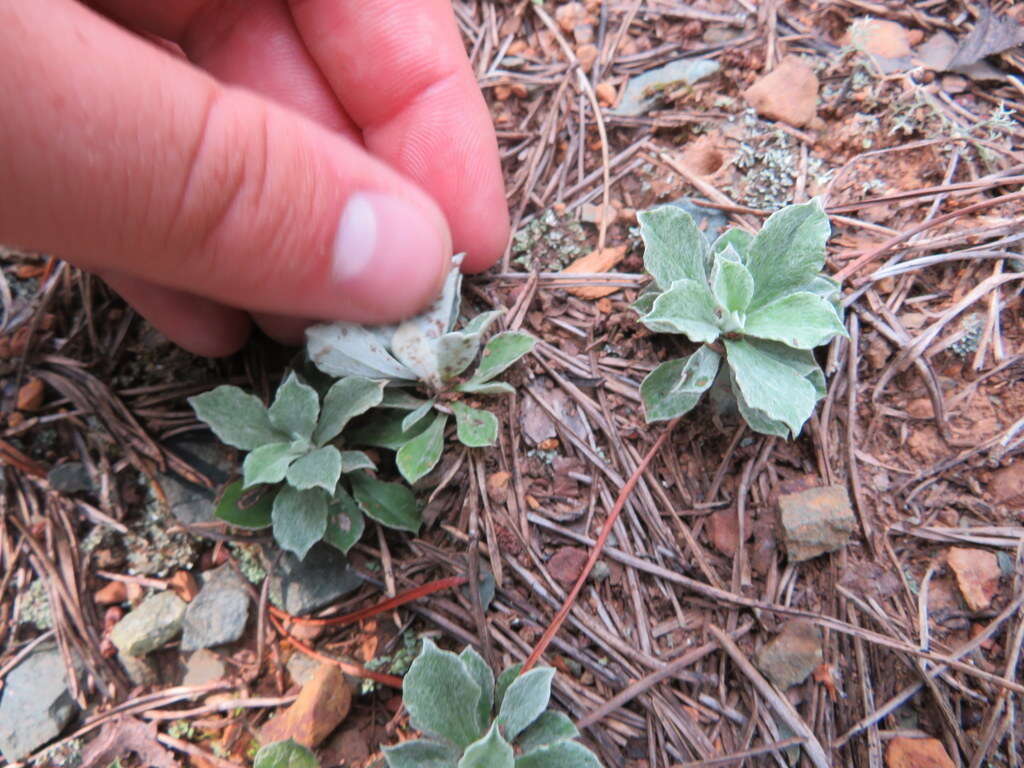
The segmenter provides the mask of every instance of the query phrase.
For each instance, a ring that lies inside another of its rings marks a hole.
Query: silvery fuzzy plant
[[[484,659],[469,646],[459,655],[438,649],[430,639],[424,639],[422,650],[403,679],[403,703],[408,712],[411,725],[427,737],[383,749],[389,768],[602,768],[593,752],[574,740],[579,734],[569,717],[547,709],[554,669],[537,668],[521,675],[519,664],[506,670],[497,679]]]
[[[382,482],[366,472],[377,468],[365,452],[345,449],[343,432],[351,420],[380,404],[384,396],[384,382],[357,376],[347,376],[333,383],[322,397],[293,372],[282,382],[269,409],[257,397],[228,384],[188,399],[199,419],[207,423],[222,442],[248,452],[242,466],[243,477],[225,488],[216,507],[216,516],[236,526],[253,529],[272,527],[276,542],[301,558],[321,539],[346,553],[362,535],[366,515],[389,527],[416,533],[421,520],[413,493],[402,484]]]
[[[731,228],[710,245],[689,214],[671,205],[639,213],[646,268],[655,284],[633,304],[643,324],[654,332],[682,334],[702,346],[688,357],[663,362],[644,379],[640,389],[647,422],[670,420],[690,411],[717,379],[720,385],[730,387],[741,415],[754,431],[782,437],[796,436],[825,392],[825,378],[811,350],[838,336],[845,336],[838,283],[821,273],[830,229],[828,218],[817,198],[807,204],[787,206],[768,218],[756,236]]]
[[[515,392],[512,386],[495,379],[534,347],[535,338],[523,332],[503,332],[492,337],[481,350],[482,338],[503,310],[489,311],[475,317],[459,330],[455,330],[461,301],[460,255],[456,257],[440,297],[426,312],[399,325],[370,327],[349,323],[337,323],[313,326],[307,330],[307,353],[311,362],[324,373],[336,377],[358,376],[387,382],[380,408],[350,434],[359,444],[395,450],[397,467],[407,482],[414,483],[429,473],[438,463],[443,452],[445,431],[450,415],[455,417],[457,439],[469,448],[495,445],[498,433],[498,419],[490,411],[470,405],[467,399]],[[472,374],[465,374],[479,357],[479,362]]]

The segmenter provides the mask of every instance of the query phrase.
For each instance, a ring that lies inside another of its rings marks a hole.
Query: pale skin
[[[278,339],[295,343],[312,320],[391,322],[413,314],[435,298],[453,252],[467,252],[464,268],[476,272],[493,264],[505,247],[509,224],[494,131],[460,39],[449,0],[7,0],[0,0],[0,105],[0,242],[52,254],[99,275],[170,338],[196,354],[229,354],[245,343],[253,319]]]

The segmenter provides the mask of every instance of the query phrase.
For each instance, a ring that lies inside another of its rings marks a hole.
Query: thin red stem
[[[298,624],[313,626],[334,626],[354,623],[388,611],[422,597],[465,584],[469,580],[464,576],[454,576],[427,583],[407,591],[380,603],[351,613],[336,617],[318,618],[305,618],[293,616],[273,606],[269,606],[270,610],[277,618]]]

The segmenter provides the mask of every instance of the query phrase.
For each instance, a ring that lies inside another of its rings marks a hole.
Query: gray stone
[[[294,652],[286,663],[286,668],[292,681],[299,686],[303,686],[311,680],[317,669],[320,665],[319,661],[301,652]]]
[[[192,651],[234,642],[240,638],[244,632],[249,617],[250,597],[241,580],[229,565],[225,565],[208,574],[200,591],[188,606],[185,613],[181,646],[182,651]]]
[[[180,633],[187,604],[171,591],[165,591],[147,597],[133,610],[125,615],[112,629],[110,635],[111,640],[122,653],[132,656],[142,656],[166,644]]]
[[[171,514],[185,524],[191,524],[214,521],[213,506],[216,495],[214,491],[191,483],[176,475],[165,474],[158,477],[164,491]],[[172,442],[171,449],[192,466],[218,485],[225,483],[236,468],[231,451],[211,437],[209,440],[184,440]]]
[[[59,735],[79,710],[70,692],[66,667],[60,652],[53,643],[38,648],[6,675],[0,701],[0,754],[10,763],[17,762]]]
[[[617,107],[613,110],[613,114],[628,116],[637,116],[645,114],[655,105],[662,93],[685,84],[692,84],[717,72],[719,68],[718,63],[712,59],[682,58],[636,76],[631,77]]]
[[[49,471],[47,476],[49,484],[53,489],[64,493],[91,492],[93,488],[92,480],[86,467],[82,462],[72,461],[55,466]]]
[[[857,530],[857,519],[852,509],[846,487],[834,485],[784,495],[779,498],[780,518],[788,559],[794,562],[804,561],[828,552],[836,551],[846,545],[852,533]]]
[[[134,656],[119,652],[117,658],[132,684],[138,686],[154,686],[158,681],[157,672],[153,664],[146,657]]]
[[[817,626],[805,620],[792,620],[783,625],[780,633],[757,653],[755,660],[759,669],[782,690],[804,681],[823,660],[821,631]]]
[[[319,543],[313,547],[302,561],[289,552],[284,553],[273,570],[268,595],[274,604],[293,615],[305,615],[328,605],[358,588],[362,582],[361,577],[350,568],[344,555],[329,545]]]
[[[222,659],[215,653],[207,649],[200,649],[191,655],[186,664],[186,670],[182,684],[188,686],[200,686],[223,678],[226,673],[226,666]]]

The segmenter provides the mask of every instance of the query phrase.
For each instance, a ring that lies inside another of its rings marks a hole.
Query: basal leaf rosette
[[[805,204],[788,206],[769,217],[756,236],[734,228],[709,244],[686,211],[670,205],[639,214],[646,267],[655,282],[633,305],[644,325],[654,332],[682,334],[703,346],[686,358],[664,362],[652,371],[640,386],[648,422],[673,419],[691,410],[716,378],[723,356],[729,369],[729,380],[740,412],[754,431],[785,437],[797,435],[824,393],[824,376],[811,350],[845,334],[837,282],[821,273],[830,226],[818,199]]]
[[[403,680],[403,702],[408,712],[411,726],[423,733],[423,737],[383,749],[388,768],[602,768],[594,753],[575,740],[579,735],[571,720],[563,714],[548,709],[554,669],[538,668],[521,675],[519,665],[506,669],[497,679],[484,659],[469,646],[460,654],[441,650],[429,639],[424,639],[421,651]]]
[[[321,539],[347,553],[364,531],[364,514],[390,527],[416,532],[420,523],[414,496],[402,485],[382,482],[366,472],[377,467],[364,451],[345,449],[342,434],[352,420],[383,402],[384,382],[351,375],[335,382],[321,399],[316,390],[293,373],[281,384],[269,409],[257,398],[234,386],[223,386],[189,399],[197,415],[224,443],[248,452],[242,466],[242,479],[226,486],[215,509],[216,515],[232,525],[252,529],[271,528],[278,543],[301,558]]]

